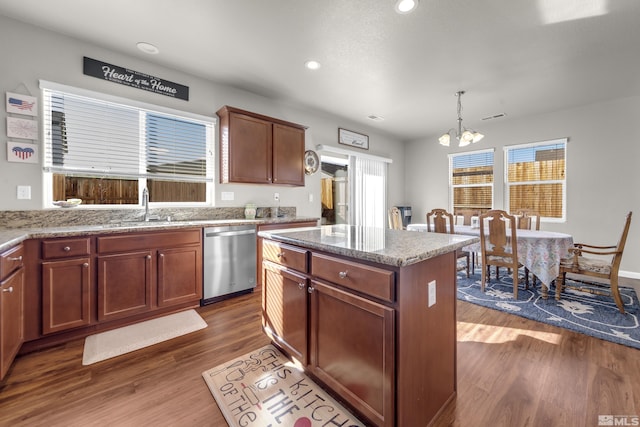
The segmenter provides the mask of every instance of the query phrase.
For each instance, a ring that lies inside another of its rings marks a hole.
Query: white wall
[[[90,44],[28,25],[0,16],[0,89],[3,101],[5,91],[40,96],[38,81],[41,79],[203,115],[212,116],[224,104],[308,126],[306,134],[306,147],[313,150],[317,144],[337,146],[338,126],[369,134],[370,148],[367,153],[393,158],[389,171],[389,194],[402,198],[404,189],[404,146],[396,140],[373,130],[327,114],[297,109],[276,101],[223,85],[218,84],[169,68],[161,67],[139,59],[140,54],[132,43],[130,57]],[[320,217],[320,173],[307,177],[305,187],[287,187],[243,184],[216,184],[215,206],[242,206],[248,203],[255,203],[259,206],[274,206],[273,193],[279,191],[281,206],[296,206],[298,215]],[[42,205],[42,165],[9,163],[4,152],[0,157],[0,210],[17,210],[40,209]],[[185,85],[190,88],[190,100],[185,101],[112,83],[82,74],[83,55]],[[32,189],[32,200],[17,200],[15,188],[19,185],[29,185]],[[235,193],[235,201],[220,201],[222,191]],[[6,120],[3,114],[0,123],[0,135],[6,135]],[[400,202],[390,196],[389,205]],[[309,194],[313,194],[313,202],[309,202]],[[2,146],[6,151],[6,137]],[[216,133],[216,148],[219,137]]]
[[[567,223],[542,223],[543,229],[571,233],[576,242],[605,245],[616,244],[622,229],[625,214],[630,210],[634,213],[621,268],[626,276],[640,277],[640,128],[637,123],[640,116],[640,97],[629,97],[523,119],[513,119],[484,124],[478,130],[487,135],[481,142],[463,149],[456,147],[445,148],[439,145],[435,136],[427,140],[412,141],[406,145],[405,162],[406,196],[414,207],[414,217],[421,223],[426,212],[436,207],[449,207],[448,178],[448,153],[495,147],[495,170],[494,208],[503,209],[504,189],[503,146],[568,137],[567,160]]]

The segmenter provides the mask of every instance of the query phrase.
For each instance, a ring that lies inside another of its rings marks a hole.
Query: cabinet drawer
[[[14,271],[21,267],[24,262],[24,249],[22,244],[19,245],[5,252],[0,255],[0,280],[2,280],[10,275]]]
[[[90,254],[90,238],[76,238],[72,239],[65,239],[42,241],[42,259],[63,258],[81,256],[85,256]]]
[[[103,254],[156,248],[171,247],[176,247],[201,243],[202,229],[190,229],[167,232],[152,232],[141,234],[131,234],[97,237],[97,244],[98,253]]]
[[[268,260],[304,273],[308,272],[308,251],[294,246],[269,240],[263,241],[262,254],[264,260]]]
[[[356,263],[320,254],[312,253],[311,266],[311,274],[316,277],[371,296],[383,300],[391,302],[395,301],[395,279],[394,272],[374,267]]]

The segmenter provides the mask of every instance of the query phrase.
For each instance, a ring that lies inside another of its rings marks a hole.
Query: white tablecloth
[[[516,231],[517,239],[518,261],[534,273],[547,289],[553,280],[558,278],[560,259],[568,256],[568,249],[573,246],[573,238],[569,234],[547,231],[517,229]],[[457,225],[453,228],[456,234],[480,236],[480,229],[468,226]],[[407,226],[407,230],[418,231],[427,231],[427,224],[411,224]],[[465,250],[479,253],[481,248],[479,243],[467,246]]]

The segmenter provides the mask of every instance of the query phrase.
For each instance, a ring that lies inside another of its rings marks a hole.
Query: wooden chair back
[[[483,292],[489,273],[489,266],[493,265],[497,267],[506,267],[512,270],[514,289],[514,298],[517,299],[518,285],[518,270],[519,266],[517,254],[516,222],[515,217],[502,210],[490,210],[480,215],[481,264],[482,264],[482,274],[481,287]]]
[[[396,207],[394,207],[389,210],[389,228],[391,229],[398,230],[402,230],[403,228],[402,219],[400,210]]]
[[[540,230],[540,217],[539,213],[533,210],[527,209],[519,209],[511,214],[516,217],[517,225],[516,223],[518,229],[527,229],[531,230],[535,223],[535,230]]]
[[[461,216],[463,217],[463,221],[462,225],[469,226],[471,225],[471,218],[474,216],[479,216],[480,212],[476,210],[470,209],[458,209],[454,211],[454,216],[456,217]]]
[[[454,234],[454,222],[453,215],[449,213],[444,209],[437,208],[432,210],[426,214],[427,226],[427,230],[430,232],[443,233],[447,233]]]
[[[612,295],[620,312],[624,313],[624,305],[621,298],[618,286],[618,279],[619,269],[631,222],[632,212],[628,212],[626,216],[625,222],[622,233],[618,241],[617,245],[605,246],[599,246],[582,243],[574,243],[574,247],[569,249],[572,257],[561,260],[559,275],[556,286],[556,299],[559,300],[561,295],[562,290],[565,285],[566,273],[572,273],[606,279],[609,283],[601,285],[610,288],[609,292],[604,295]],[[602,261],[603,256],[611,256],[610,261]],[[588,291],[597,294],[603,294],[596,289],[592,289]],[[583,256],[589,254],[594,255],[599,258]]]

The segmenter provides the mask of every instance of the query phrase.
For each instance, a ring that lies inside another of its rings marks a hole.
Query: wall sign
[[[168,96],[185,100],[189,100],[189,87],[156,77],[86,57],[84,57],[84,63],[83,70],[84,74],[116,83]]]
[[[7,117],[7,136],[11,138],[15,138],[32,139],[34,140],[38,138],[38,129],[37,124],[39,123],[35,120],[18,118],[14,117]]]
[[[37,104],[37,98],[32,96],[8,92],[6,92],[6,107],[7,113],[19,114],[24,115],[32,116],[36,116],[38,111]]]
[[[338,142],[341,144],[359,148],[364,149],[369,149],[369,136],[341,128],[338,128]]]

